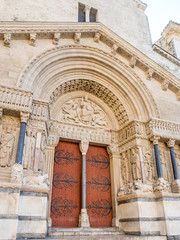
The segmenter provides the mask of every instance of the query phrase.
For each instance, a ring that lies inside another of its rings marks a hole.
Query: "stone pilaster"
[[[121,187],[123,187],[122,179],[122,175],[120,173],[120,155],[119,146],[116,144],[111,144],[113,145],[109,145],[107,149],[110,159],[111,164],[110,165],[111,184],[112,200],[112,209],[113,213],[112,226],[115,227],[119,227],[118,207],[117,202],[118,191],[119,191]]]

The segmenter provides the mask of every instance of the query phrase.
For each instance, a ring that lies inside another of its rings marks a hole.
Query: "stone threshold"
[[[101,236],[109,235],[122,235],[123,233],[122,231],[114,227],[110,227],[112,228],[49,228],[48,232],[48,236],[50,237],[54,236],[74,236],[72,237],[79,236],[92,236],[103,235]]]

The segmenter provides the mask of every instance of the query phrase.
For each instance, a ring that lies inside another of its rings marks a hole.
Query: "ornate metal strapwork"
[[[73,184],[77,184],[79,182],[77,181],[72,177],[74,176],[71,176],[65,173],[61,172],[58,172],[54,174],[53,179],[53,184],[55,188],[62,189],[72,188],[75,185]]]
[[[73,213],[73,210],[77,208],[78,206],[75,204],[74,204],[72,200],[63,199],[60,197],[56,197],[58,198],[54,198],[51,203],[51,210],[54,215],[60,215],[61,217],[62,213],[64,215],[71,213]]]
[[[96,178],[92,178],[91,181],[88,181],[87,184],[91,184],[91,186],[92,188],[98,190],[99,192],[99,190],[103,192],[105,192],[109,190],[111,185],[111,184],[108,178],[104,176],[97,176]]]
[[[74,157],[74,154],[64,150],[59,150],[55,152],[55,156],[54,159],[57,164],[60,165],[64,166],[64,165],[66,166],[70,164],[72,165],[74,161],[78,161],[79,159]]]
[[[108,168],[110,164],[109,160],[106,156],[99,154],[100,155],[91,156],[91,158],[87,160],[87,162],[91,162],[91,166],[102,169],[106,169]]]
[[[101,199],[101,200],[94,201],[91,203],[92,204],[86,207],[91,210],[92,213],[97,215],[100,216],[108,216],[110,214],[112,207],[109,201],[105,199]]]

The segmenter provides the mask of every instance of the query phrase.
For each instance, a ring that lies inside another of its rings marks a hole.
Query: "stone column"
[[[90,22],[90,11],[91,7],[89,5],[85,5],[84,11],[85,13],[85,20],[86,22]]]
[[[113,216],[112,223],[112,227],[119,227],[118,207],[117,202],[118,191],[119,191],[123,184],[122,181],[122,177],[120,171],[120,153],[118,144],[113,144],[109,146],[108,146],[107,150],[110,158],[110,168],[111,182],[111,186],[112,204],[112,210]]]
[[[163,174],[161,162],[160,158],[159,149],[158,143],[159,137],[155,136],[151,139],[153,141],[155,156],[156,164],[157,174],[158,178],[164,179],[163,178]]]
[[[167,144],[170,150],[171,159],[173,171],[174,178],[174,182],[172,184],[172,192],[175,193],[180,193],[180,181],[179,174],[178,170],[177,163],[175,155],[174,147],[175,143],[175,140],[173,139],[169,139],[169,142],[168,140]]]
[[[176,160],[175,153],[174,149],[175,141],[174,139],[170,139],[167,144],[170,150],[171,159],[172,163],[174,178],[175,180],[179,179],[179,176],[177,164]]]
[[[29,118],[29,113],[21,112],[20,114],[20,118],[21,124],[19,138],[18,142],[18,146],[16,156],[16,163],[12,166],[11,175],[11,182],[15,183],[22,184],[23,174],[23,168],[22,164],[23,156],[24,144],[26,129],[27,122]]]
[[[18,144],[17,152],[16,157],[16,162],[17,164],[21,164],[22,166],[22,161],[24,146],[24,142],[25,138],[26,128],[27,122],[29,118],[29,113],[27,113],[21,112],[20,114],[20,118],[21,124],[19,137]]]
[[[88,150],[89,144],[89,142],[87,141],[81,141],[80,144],[80,150],[82,154],[82,204],[81,213],[79,217],[79,227],[87,228],[90,227],[89,218],[87,213],[86,202],[86,154]]]

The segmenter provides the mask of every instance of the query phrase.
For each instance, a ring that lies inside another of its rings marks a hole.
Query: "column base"
[[[167,181],[166,182],[163,178],[159,178],[153,187],[154,192],[169,192],[170,188],[170,186]]]
[[[11,183],[14,183],[22,185],[23,179],[23,166],[20,164],[16,163],[12,166],[11,175]]]
[[[180,193],[180,179],[177,179],[176,181],[175,179],[171,186],[172,193]]]
[[[81,209],[81,213],[79,217],[79,227],[84,228],[90,228],[89,218],[87,213],[87,209]]]
[[[117,218],[113,218],[112,221],[112,227],[119,228],[119,219]]]

